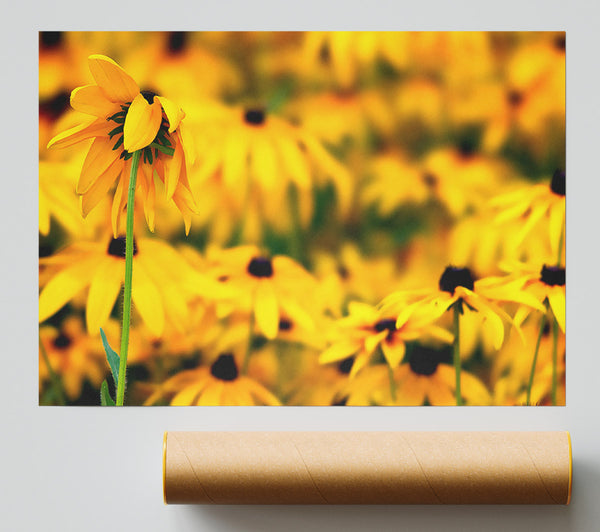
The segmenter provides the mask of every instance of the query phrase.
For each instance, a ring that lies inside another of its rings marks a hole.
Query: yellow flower
[[[491,297],[496,297],[508,291],[520,291],[537,303],[537,305],[529,304],[521,307],[515,315],[515,323],[520,325],[529,315],[533,308],[545,312],[543,304],[546,300],[563,333],[566,329],[566,271],[563,267],[544,264],[541,269],[537,269],[532,265],[519,264],[514,272],[506,277],[500,278],[488,278],[481,281],[482,289]]]
[[[447,266],[439,280],[439,289],[415,300],[414,294],[400,291],[390,295],[382,303],[382,307],[386,312],[394,311],[398,313],[397,326],[401,327],[415,312],[423,312],[433,320],[441,316],[456,303],[460,304],[459,311],[464,313],[465,305],[468,309],[480,312],[484,320],[482,326],[488,329],[488,334],[497,350],[502,344],[504,339],[504,327],[502,319],[512,323],[510,316],[495,304],[492,300],[516,302],[543,310],[543,306],[534,298],[522,290],[520,286],[509,284],[504,285],[501,289],[490,291],[487,279],[475,280],[469,268],[463,267]],[[409,301],[409,297],[413,297],[413,301]]]
[[[126,205],[132,153],[142,149],[138,174],[148,225],[152,231],[154,224],[154,171],[164,183],[168,199],[172,198],[183,215],[188,232],[192,213],[195,208],[187,178],[186,157],[182,140],[181,122],[185,116],[184,112],[169,100],[150,91],[140,91],[138,85],[122,68],[109,58],[101,55],[92,55],[88,58],[89,66],[96,83],[76,88],[71,94],[71,105],[75,110],[96,117],[57,135],[49,142],[48,147],[66,147],[90,138],[94,139],[83,165],[76,192],[82,196],[82,212],[84,217],[94,208],[118,179],[118,183],[113,200],[112,225],[115,238],[118,234],[120,217]],[[173,156],[165,156],[163,151],[173,149]]]
[[[225,298],[221,306],[223,316],[236,309],[252,312],[257,329],[271,340],[277,336],[281,317],[285,315],[307,331],[315,331],[314,309],[319,309],[314,300],[316,289],[316,281],[303,267],[288,257],[280,255],[270,258],[261,254],[256,246],[240,246],[219,252],[215,258],[211,268],[208,272],[210,276],[219,280],[224,287],[233,291],[233,298]]]
[[[215,360],[210,367],[203,367],[196,369],[182,371],[168,380],[153,394],[145,401],[144,405],[152,405],[162,398],[169,398],[170,405],[181,406],[193,405],[206,406],[217,406],[221,405],[242,406],[265,405],[276,406],[280,405],[279,400],[269,391],[251,378],[239,374],[238,367],[233,355],[229,353],[223,353]]]
[[[555,258],[559,253],[563,254],[565,222],[566,196],[566,176],[564,171],[557,169],[553,175],[549,186],[545,184],[537,184],[498,196],[490,202],[491,207],[499,211],[493,220],[498,224],[517,221],[522,225],[515,238],[516,244],[520,244],[534,229],[539,223],[547,224],[552,252]]]
[[[394,378],[397,384],[396,399],[396,405],[417,406],[423,405],[425,401],[434,406],[450,406],[456,404],[455,390],[456,376],[454,367],[443,362],[443,357],[435,350],[421,346],[415,346],[411,353],[408,364],[403,364],[394,370]],[[476,377],[463,369],[461,373],[461,393],[465,404],[485,405],[491,402],[490,394],[484,384]]]
[[[124,282],[125,257],[125,237],[119,237],[97,242],[78,242],[50,257],[40,259],[40,265],[53,265],[53,276],[47,281],[40,294],[39,303],[39,322],[46,320],[81,292],[85,287],[89,286],[86,308],[86,320],[88,332],[94,334],[106,323]],[[135,306],[143,320],[152,332],[158,336],[162,334],[167,319],[179,330],[184,330],[188,317],[187,301],[189,297],[188,279],[197,279],[191,267],[166,243],[150,239],[140,239],[134,242],[134,269],[132,295]]]
[[[330,181],[335,185],[340,210],[346,214],[350,204],[352,190],[350,174],[321,144],[312,134],[276,116],[270,115],[263,107],[225,107],[212,102],[198,102],[189,109],[189,119],[195,129],[195,140],[199,155],[198,164],[193,175],[194,190],[201,190],[206,180],[216,179],[227,189],[238,210],[242,209],[253,191],[258,190],[264,199],[263,210],[276,207],[276,211],[281,217],[280,198],[284,201],[290,184],[294,184],[300,195],[311,190],[315,180]],[[307,224],[310,217],[303,216],[303,222]]]
[[[353,377],[367,364],[374,354],[376,349],[380,347],[387,362],[392,369],[398,366],[403,360],[406,350],[406,342],[415,340],[425,336],[432,336],[442,341],[452,342],[452,335],[446,331],[429,323],[433,320],[423,313],[415,313],[408,319],[396,327],[396,318],[391,318],[383,314],[374,307],[364,303],[352,302],[348,305],[349,315],[337,321],[337,330],[334,334],[334,340],[331,346],[320,355],[319,362],[325,364],[341,360],[351,356],[355,356],[350,376]]]
[[[48,357],[48,361],[53,372],[60,376],[63,387],[69,400],[74,401],[80,397],[84,381],[88,380],[94,387],[99,388],[107,370],[105,355],[98,335],[91,337],[83,330],[82,321],[79,317],[69,316],[58,329],[48,325],[40,327],[40,339]],[[40,385],[51,376],[45,361],[40,355],[39,368]],[[119,333],[119,328],[116,322],[109,322],[105,332],[111,341],[117,340]]]

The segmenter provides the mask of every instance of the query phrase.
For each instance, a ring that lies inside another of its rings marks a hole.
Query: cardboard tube
[[[568,504],[570,499],[572,468],[570,437],[567,432],[167,432],[164,437],[163,480],[165,503],[194,504]]]

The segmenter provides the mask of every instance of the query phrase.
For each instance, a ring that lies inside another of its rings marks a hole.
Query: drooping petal
[[[404,357],[406,349],[405,343],[399,340],[395,340],[393,341],[383,341],[381,345],[384,355],[390,367],[395,368],[400,364]]]
[[[118,104],[108,100],[103,91],[96,85],[89,85],[75,88],[71,94],[70,101],[72,108],[80,112],[102,118],[108,117],[121,110]]]
[[[374,334],[369,335],[365,340],[364,344],[364,348],[366,352],[370,355],[377,347],[386,337],[389,331],[385,330],[384,331]]]
[[[165,318],[164,313],[164,309],[161,296],[157,288],[152,281],[139,261],[134,261],[132,289],[132,297],[135,307],[150,330],[155,335],[159,337],[163,334]]]
[[[77,184],[76,191],[79,195],[86,193],[95,181],[118,159],[121,152],[118,150],[112,150],[115,141],[106,137],[97,137],[94,140],[85,158],[80,176]]]
[[[482,326],[488,330],[491,336],[495,350],[501,347],[504,340],[504,324],[494,308],[481,297],[470,297],[466,302],[482,314],[484,319]]]
[[[200,396],[196,403],[199,406],[220,406],[225,382],[220,380],[218,381],[210,381],[208,385]]]
[[[306,189],[310,188],[311,182],[310,169],[305,156],[295,142],[286,136],[282,135],[274,140],[276,140],[283,165],[293,182],[301,189]]]
[[[124,275],[125,261],[106,256],[97,266],[97,268],[92,278],[88,295],[86,310],[86,322],[88,331],[91,335],[97,333],[100,327],[104,326],[109,317],[119,293],[121,285],[124,279]]]
[[[265,335],[269,339],[274,339],[277,335],[279,324],[279,312],[277,298],[272,283],[268,281],[258,281],[255,293],[255,302],[254,306],[256,323],[258,327]]]
[[[172,157],[168,157],[164,159],[165,173],[164,172],[166,194],[168,199],[172,198],[178,183],[184,162],[184,155],[182,146],[180,142],[175,142],[174,153]]]
[[[432,378],[427,389],[427,397],[430,404],[434,406],[449,406],[456,405],[456,399],[454,393],[447,384],[441,381],[441,379]]]
[[[123,135],[123,143],[124,149],[131,153],[150,145],[158,133],[162,119],[162,109],[160,103],[156,100],[150,105],[142,94],[138,94],[133,101],[127,112],[124,124]]]
[[[265,388],[256,382],[252,380],[247,378],[243,378],[245,386],[249,389],[250,393],[263,404],[273,406],[277,406],[281,405],[279,399]]]
[[[151,232],[154,232],[155,228],[155,187],[153,173],[153,167],[150,165],[142,164],[140,167],[140,171],[138,175],[144,194],[144,212],[147,224]]]
[[[263,185],[266,190],[271,190],[276,186],[278,178],[278,169],[277,156],[270,138],[263,134],[254,135],[251,151],[251,166],[254,177],[258,182]]]
[[[171,101],[165,97],[157,96],[156,98],[158,99],[164,111],[166,116],[169,123],[169,127],[168,132],[173,133],[177,128],[185,116],[184,111]]]
[[[198,396],[205,388],[210,381],[207,379],[195,384],[187,386],[173,397],[170,404],[172,406],[187,406],[194,405]]]
[[[60,148],[68,147],[87,139],[100,136],[107,136],[112,127],[105,119],[95,119],[94,120],[90,120],[66,130],[53,137],[48,143],[47,148],[55,147]]]
[[[395,404],[409,406],[420,406],[424,404],[426,393],[426,382],[424,378],[415,375],[411,372],[408,372],[405,378],[402,379],[396,391],[397,400]]]
[[[550,212],[549,224],[550,242],[553,256],[557,257],[559,253],[559,247],[561,240],[561,234],[564,242],[564,236],[565,212],[566,205],[565,201],[559,201],[551,207]]]
[[[90,70],[94,79],[105,95],[110,101],[124,103],[131,102],[140,92],[139,86],[116,62],[105,56],[96,54],[89,56],[88,61]]]
[[[564,334],[566,330],[566,302],[564,288],[557,286],[549,290],[547,295],[550,306],[559,326]]]
[[[40,294],[39,301],[39,321],[41,322],[50,317],[61,308],[84,288],[90,281],[90,272],[93,271],[96,264],[96,258],[94,258],[74,263],[49,280]]]
[[[119,179],[113,199],[111,210],[111,221],[114,239],[119,236],[120,222],[120,218],[125,206],[127,199],[127,195],[124,190],[125,184],[128,180],[128,172],[132,165],[126,163]]]

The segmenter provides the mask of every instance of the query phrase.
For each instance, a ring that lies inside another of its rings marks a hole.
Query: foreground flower
[[[331,346],[320,355],[319,362],[325,364],[345,359],[350,356],[355,356],[349,377],[354,377],[369,361],[379,346],[387,362],[392,369],[399,365],[404,357],[406,349],[406,342],[415,340],[424,336],[430,336],[446,342],[452,342],[452,335],[443,329],[431,324],[432,319],[425,313],[415,313],[398,328],[396,326],[396,319],[387,317],[374,307],[363,303],[351,302],[348,307],[349,315],[337,321],[338,331],[338,336]]]
[[[187,178],[186,157],[182,140],[181,122],[186,114],[172,102],[149,91],[141,91],[137,84],[122,68],[109,58],[101,55],[91,55],[88,59],[90,69],[96,84],[76,88],[71,95],[71,105],[75,110],[96,117],[55,136],[49,143],[48,147],[66,147],[90,138],[94,139],[84,163],[76,190],[82,197],[82,212],[84,217],[92,210],[117,181],[117,186],[113,200],[112,221],[114,236],[118,235],[120,217],[127,203],[127,190],[131,169],[131,159],[134,152],[141,150],[138,176],[149,228],[154,229],[154,171],[165,185],[167,197],[172,198],[184,217],[187,232],[195,207]]]
[[[215,360],[210,367],[204,367],[183,371],[166,381],[160,388],[145,401],[144,405],[152,405],[160,399],[167,398],[171,406],[186,406],[190,405],[207,406],[217,406],[221,405],[242,406],[264,405],[279,406],[280,402],[274,395],[261,385],[249,377],[240,375],[234,356],[229,353],[223,353]]]
[[[120,237],[97,242],[78,242],[50,257],[40,259],[40,264],[54,265],[54,274],[42,289],[39,300],[39,322],[46,320],[81,292],[85,287],[89,286],[86,308],[86,320],[88,331],[93,334],[106,323],[117,299],[124,281],[125,259],[125,238]],[[189,296],[186,279],[197,278],[178,253],[165,243],[150,239],[135,240],[133,261],[136,273],[133,278],[132,293],[134,303],[141,317],[152,332],[159,337],[162,333],[167,319],[179,330],[184,329],[189,315],[187,304]]]

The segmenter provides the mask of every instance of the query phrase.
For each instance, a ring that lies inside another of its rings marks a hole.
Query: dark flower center
[[[422,177],[422,179],[425,185],[430,188],[434,188],[437,184],[438,180],[437,176],[429,172],[425,172]]]
[[[412,352],[410,356],[409,363],[410,368],[413,373],[420,375],[428,376],[433,375],[436,371],[438,366],[441,361],[441,357],[439,353],[432,349],[423,347],[419,347]]]
[[[351,356],[346,358],[339,362],[337,368],[339,372],[345,375],[349,374],[351,370],[354,363],[354,357]]]
[[[174,55],[179,53],[186,47],[187,41],[187,32],[170,32],[168,38],[167,42],[167,46],[168,52]]]
[[[566,196],[566,176],[564,171],[558,168],[554,173],[551,181],[550,188],[553,193],[562,196]]]
[[[454,294],[456,288],[461,286],[470,290],[474,290],[474,280],[471,272],[469,268],[459,268],[451,266],[448,266],[444,271],[439,281],[439,286],[440,290]]]
[[[233,355],[229,353],[220,355],[216,361],[211,365],[211,374],[216,378],[225,381],[232,381],[238,378],[238,370]]]
[[[373,327],[375,331],[379,333],[387,330],[388,332],[387,338],[391,338],[394,332],[397,330],[396,325],[396,319],[389,318],[387,319],[383,319],[377,322]]]
[[[72,341],[72,339],[68,336],[63,333],[61,333],[53,340],[53,344],[55,348],[60,349],[65,349],[71,345]]]
[[[476,150],[476,146],[474,140],[467,138],[460,141],[458,145],[458,150],[460,154],[463,158],[467,158],[472,157]]]
[[[343,265],[339,264],[337,268],[337,272],[341,279],[345,280],[349,279],[350,275],[350,270],[349,272],[348,268]]]
[[[126,238],[123,236],[119,236],[121,237],[113,238],[110,243],[107,250],[108,254],[120,258],[125,258],[126,248]],[[133,255],[135,256],[138,251],[136,242],[134,238],[133,245]]]
[[[325,43],[320,47],[319,52],[319,60],[320,60],[322,64],[326,65],[330,63],[331,59],[331,52],[329,47],[327,43]]]
[[[346,406],[347,404],[348,398],[347,396],[342,398],[337,401],[332,402],[331,406]]]
[[[291,321],[284,318],[281,318],[279,322],[279,330],[284,331],[288,331],[292,329],[293,325]]]
[[[58,47],[62,44],[64,35],[63,32],[40,32],[40,43],[41,47],[47,50]]]
[[[252,108],[246,110],[244,114],[244,121],[248,124],[257,126],[261,125],[265,122],[266,116],[265,110],[261,108]]]
[[[54,249],[51,245],[47,244],[41,244],[39,247],[39,258],[47,257],[53,254]]]
[[[271,260],[269,258],[259,257],[255,257],[248,263],[247,270],[249,274],[255,277],[262,278],[267,278],[273,276],[273,269]]]
[[[39,103],[39,113],[47,116],[51,119],[54,120],[61,116],[69,107],[70,103],[70,93],[62,91],[52,98]]]
[[[554,41],[554,45],[557,50],[561,50],[562,51],[566,50],[566,38],[564,34],[557,36]]]
[[[512,107],[516,107],[520,105],[523,101],[524,98],[522,92],[514,89],[508,92],[506,97],[508,102]]]
[[[550,266],[544,265],[542,269],[540,278],[543,283],[549,286],[564,286],[566,282],[566,273],[565,268],[554,266]]]
[[[158,95],[153,91],[149,90],[148,90],[144,90],[140,92],[141,94],[146,100],[149,104],[153,104],[154,101],[154,97]]]

